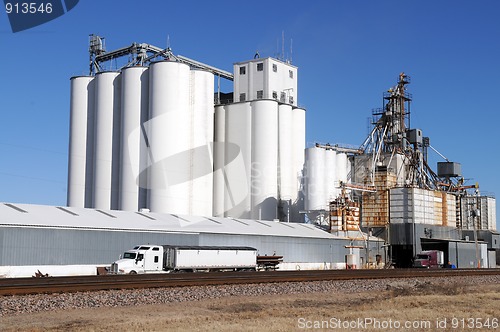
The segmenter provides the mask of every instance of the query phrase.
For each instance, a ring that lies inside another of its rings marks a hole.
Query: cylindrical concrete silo
[[[278,102],[271,100],[261,100],[251,102],[252,110],[252,204],[252,219],[269,220],[277,219],[278,182],[277,168],[278,142]]]
[[[325,180],[325,150],[321,148],[313,147],[307,149],[305,154],[306,158],[305,163],[305,210],[319,210],[326,209]]]
[[[293,149],[293,159],[294,157],[293,165],[294,187],[293,191],[296,193],[293,200],[291,220],[300,221],[304,218],[298,212],[304,210],[304,192],[302,187],[303,181],[303,173],[305,157],[305,136],[305,115],[306,111],[301,108],[294,108],[292,111],[292,115]]]
[[[93,206],[97,209],[105,209],[118,208],[113,206],[115,199],[116,188],[111,188],[117,185],[118,174],[115,173],[118,159],[113,166],[113,158],[119,150],[119,144],[116,138],[116,131],[120,129],[116,127],[119,114],[120,84],[119,73],[115,72],[100,72],[95,77],[95,122],[94,167]]]
[[[86,155],[85,188],[85,207],[89,208],[93,207],[93,203],[94,201],[93,197],[94,177],[94,169],[95,165],[94,162],[95,154],[94,156],[95,142],[95,90],[96,80],[94,79],[88,84],[88,102],[87,125],[87,137],[86,144],[87,148]]]
[[[222,217],[224,216],[225,177],[224,175],[225,159],[225,122],[226,118],[224,106],[220,105],[215,107],[214,122],[214,133],[213,156],[214,169],[213,176],[213,216]]]
[[[338,153],[337,156],[337,173],[336,171],[337,176],[337,180],[346,183],[347,181],[348,167],[349,169],[347,154],[345,153]]]
[[[297,193],[297,187],[295,183],[296,177],[294,163],[294,151],[293,147],[294,139],[292,109],[291,105],[281,104],[278,109],[278,162],[279,188],[280,200],[295,200]]]
[[[252,111],[250,102],[244,102],[225,106],[226,119],[225,124],[225,135],[224,176],[227,181],[224,200],[224,216],[239,218],[251,218],[251,194],[252,154]],[[232,155],[235,146],[239,151],[236,160]]]
[[[148,73],[146,67],[130,67],[122,70],[122,100],[121,104],[122,110],[121,137],[120,141],[121,145],[120,191],[120,209],[128,211],[138,211],[139,208],[146,207],[145,202],[145,188],[140,188],[139,177],[141,170],[141,161],[146,157],[147,151],[141,151],[141,125],[148,114]]]
[[[150,147],[150,153],[152,165],[149,170],[149,186],[150,190],[149,201],[150,210],[154,212],[167,213],[188,214],[189,210],[190,161],[190,140],[191,134],[189,100],[189,85],[190,71],[189,66],[176,62],[163,61],[154,63],[149,68],[149,101],[150,119],[146,129]]]
[[[336,151],[332,150],[326,150],[325,153],[325,192],[327,201],[332,201],[337,195],[338,191],[336,187],[338,186],[338,181],[336,181]]]
[[[190,167],[191,169],[189,201],[189,215],[196,215],[211,216],[213,205],[213,167],[212,146],[214,138],[214,78],[213,74],[205,71],[197,70],[192,70],[190,80],[191,91],[190,104],[191,127],[190,132]]]
[[[68,174],[68,182],[67,205],[71,207],[85,207],[87,170],[87,125],[93,126],[93,124],[88,124],[87,120],[94,107],[93,92],[93,84],[91,84],[93,77],[83,76],[71,78],[70,99],[70,122],[69,145]]]

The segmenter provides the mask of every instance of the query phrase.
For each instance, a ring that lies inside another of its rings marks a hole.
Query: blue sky
[[[285,52],[290,58],[290,39],[293,39],[293,64],[299,67],[298,103],[307,109],[307,143],[323,142],[360,145],[368,133],[367,121],[373,108],[382,106],[382,93],[395,84],[399,73],[403,71],[413,78],[408,91],[413,94],[412,113],[412,127],[421,128],[433,146],[449,159],[461,163],[463,174],[469,185],[479,181],[482,193],[496,193],[500,187],[498,172],[499,154],[498,140],[500,120],[500,63],[500,2],[493,0],[471,1],[389,1],[357,0],[262,2],[217,1],[174,1],[82,0],[74,9],[61,17],[45,24],[22,32],[12,33],[5,13],[0,13],[0,40],[3,47],[0,65],[0,111],[2,116],[0,135],[0,201],[55,205],[66,205],[69,108],[69,77],[88,73],[88,35],[94,33],[105,37],[108,50],[127,46],[134,42],[143,42],[166,48],[168,38],[174,52],[229,71],[235,62],[251,59],[257,49],[262,57],[275,55],[281,48],[281,35],[285,32]],[[431,166],[440,158],[431,152]]]

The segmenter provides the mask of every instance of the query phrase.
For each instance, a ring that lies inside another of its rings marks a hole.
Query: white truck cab
[[[126,251],[120,259],[112,263],[110,271],[111,273],[120,274],[133,274],[156,273],[162,272],[163,262],[163,247],[158,245],[140,245],[131,250]]]

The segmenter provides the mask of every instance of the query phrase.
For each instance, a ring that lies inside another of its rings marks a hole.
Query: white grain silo
[[[252,202],[251,198],[252,150],[252,111],[250,102],[244,102],[225,106],[225,135],[224,146],[225,150],[224,161],[225,166],[224,175],[229,181],[224,194],[224,206],[225,216],[251,219],[251,214]],[[232,161],[233,156],[230,152],[237,148],[238,157]],[[230,164],[235,165],[240,164],[239,169],[235,167],[228,167]],[[239,174],[244,174],[244,177],[238,177]]]
[[[147,157],[147,150],[141,147],[141,126],[148,118],[148,106],[149,92],[148,88],[149,84],[147,67],[141,67],[128,67],[122,71],[122,100],[121,104],[122,110],[121,137],[121,150],[120,191],[120,209],[128,211],[137,211],[141,208],[147,207],[146,202],[146,190],[147,182],[141,183],[140,174]]]
[[[252,114],[252,167],[251,171],[252,191],[252,219],[272,220],[277,217],[278,191],[278,102],[271,100],[260,100],[251,102]]]
[[[336,151],[329,149],[325,150],[325,196],[328,201],[332,201],[337,196],[339,191],[337,187],[338,186],[337,173],[336,157],[337,155]]]
[[[154,63],[150,66],[149,75],[149,100],[150,120],[146,129],[149,142],[152,165],[149,169],[149,186],[150,190],[149,203],[151,211],[162,213],[168,213],[189,214],[189,196],[190,174],[191,170],[189,166],[190,158],[190,103],[189,93],[190,69],[187,65],[176,62],[163,61]]]
[[[191,169],[189,193],[189,208],[188,213],[191,215],[199,215],[208,216],[212,215],[213,203],[213,163],[212,148],[214,137],[214,78],[213,74],[206,71],[196,70],[192,70],[190,80],[190,136],[189,140],[190,150],[190,167]]]
[[[116,158],[119,154],[119,136],[121,84],[119,73],[115,72],[100,72],[95,77],[95,119],[94,170],[93,193],[93,207],[100,209],[117,209],[118,202],[119,162]]]
[[[346,153],[338,153],[337,156],[337,161],[336,165],[337,169],[336,173],[337,175],[337,181],[347,183],[348,181],[348,174],[350,170],[350,163],[349,161]]]
[[[94,191],[93,193],[94,179],[95,155],[94,156],[95,148],[95,90],[96,82],[95,78],[88,84],[88,99],[87,134],[87,142],[86,161],[85,184],[85,207],[88,208],[93,207],[94,201]]]
[[[71,207],[87,207],[91,204],[86,196],[91,192],[92,187],[86,182],[92,179],[88,176],[89,171],[92,167],[92,155],[87,155],[88,141],[93,141],[93,138],[88,138],[88,132],[92,136],[93,122],[88,122],[88,119],[93,120],[94,100],[94,96],[93,77],[85,76],[71,77],[70,100],[70,122],[69,145],[68,174],[68,185],[67,204]]]
[[[250,175],[249,162],[245,162],[240,146],[234,142],[243,141],[243,137],[237,137],[237,131],[230,130],[228,135],[226,135],[226,112],[234,111],[234,106],[215,106],[215,127],[213,149],[213,160],[214,164],[213,179],[213,215],[220,217],[228,216],[239,217],[242,215],[249,216],[250,206]],[[244,104],[240,104],[241,108],[230,116],[228,121],[246,130],[250,127],[242,123],[238,123],[238,114],[249,116],[249,109],[245,109]],[[246,145],[245,152],[250,151]],[[246,120],[251,121],[247,117]]]
[[[297,195],[296,176],[295,171],[294,150],[293,142],[294,144],[293,120],[292,105],[280,104],[278,110],[278,170],[279,188],[280,200],[289,200],[293,203],[295,202]]]
[[[293,201],[291,221],[300,221],[304,218],[298,212],[304,210],[304,194],[302,186],[303,184],[303,173],[305,157],[305,130],[306,126],[305,117],[305,110],[301,108],[294,108],[292,111],[292,131],[293,161],[294,191],[296,195]]]
[[[224,169],[225,165],[225,121],[226,123],[225,107],[221,105],[215,107],[214,118],[214,132],[213,155],[214,170],[213,175],[213,216],[223,217],[225,209],[224,206],[225,189],[226,185]]]
[[[315,210],[322,210],[326,209],[325,178],[325,149],[317,147],[307,148],[305,152],[305,177],[304,182],[305,198],[305,209],[310,211]]]

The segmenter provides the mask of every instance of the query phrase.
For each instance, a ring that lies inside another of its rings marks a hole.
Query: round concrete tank
[[[317,147],[314,147],[306,149],[305,174],[305,210],[319,210],[326,209],[325,178],[325,150]]]
[[[293,191],[295,195],[292,199],[292,213],[291,220],[298,221],[303,221],[303,216],[298,212],[304,210],[304,193],[302,188],[303,178],[303,172],[305,157],[305,143],[306,139],[305,128],[305,110],[301,108],[294,108],[292,111],[292,129],[293,161],[293,170],[294,186]]]
[[[137,211],[141,208],[146,208],[146,196],[145,185],[148,183],[143,183],[141,188],[141,182],[139,177],[147,156],[147,151],[141,148],[141,126],[148,117],[148,73],[146,67],[130,67],[122,70],[122,102],[121,146],[120,196],[120,209],[127,211]]]
[[[86,186],[87,176],[87,156],[88,126],[93,127],[93,123],[88,123],[89,115],[92,120],[92,115],[94,107],[94,99],[93,84],[91,84],[93,77],[85,76],[72,77],[70,81],[70,123],[69,146],[68,171],[68,182],[67,205],[71,207],[86,207],[86,193],[91,187]]]
[[[95,131],[94,164],[93,206],[97,209],[113,209],[118,207],[113,205],[118,203],[117,189],[119,176],[117,172],[118,160],[112,160],[119,152],[119,140],[116,140],[117,132],[119,135],[120,91],[121,87],[119,73],[115,72],[101,72],[95,75]]]
[[[214,75],[208,72],[199,70],[192,70],[190,80],[191,91],[190,106],[190,120],[191,124],[190,133],[190,165],[191,169],[189,201],[189,215],[196,215],[211,216],[213,208],[213,163],[212,148],[214,137]]]
[[[224,174],[229,180],[230,187],[226,186],[224,202],[224,206],[225,216],[251,219],[251,201],[252,147],[252,111],[250,102],[244,102],[229,105],[225,107],[225,137]],[[238,158],[232,161],[229,151],[234,146],[238,148]],[[235,165],[232,167],[227,167],[231,165]],[[239,164],[239,167],[233,167]]]
[[[224,159],[225,153],[225,107],[221,105],[215,107],[214,122],[214,128],[213,161],[214,165],[213,182],[213,216],[222,217],[224,216],[224,207],[225,185],[224,169],[225,165]]]
[[[294,152],[293,145],[294,141],[293,122],[292,109],[291,105],[281,104],[278,109],[278,156],[279,191],[281,200],[292,200],[292,204],[297,195],[297,187],[295,182],[296,178],[294,163]]]
[[[348,168],[349,168],[347,154],[345,153],[338,153],[337,156],[337,170],[336,175],[337,173],[337,179],[340,183],[340,181],[347,183]]]
[[[176,62],[163,61],[154,63],[150,66],[149,75],[149,101],[150,119],[147,126],[148,138],[150,146],[150,154],[152,165],[149,169],[149,186],[150,190],[149,203],[151,212],[185,214],[189,212],[190,159],[189,151],[191,134],[189,100],[189,91],[190,71],[189,66]]]
[[[278,102],[271,100],[259,100],[251,103],[252,109],[252,187],[252,218],[262,220],[272,220],[277,217],[278,183],[277,167],[278,163]]]
[[[325,192],[327,201],[331,201],[337,196],[338,188],[337,190],[338,183],[336,175],[336,157],[337,153],[333,150],[325,150],[325,176],[326,180],[325,187]]]

